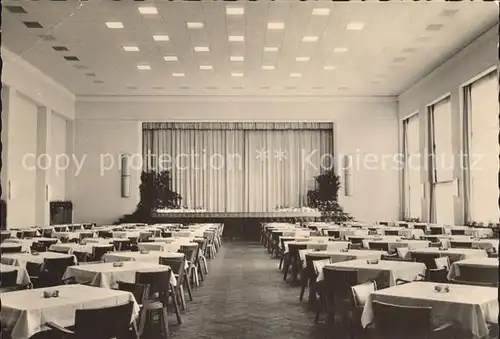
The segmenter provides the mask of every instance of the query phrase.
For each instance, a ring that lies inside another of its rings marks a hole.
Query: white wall
[[[453,151],[456,156],[455,169],[454,175],[458,189],[454,204],[455,208],[455,224],[463,223],[463,201],[462,197],[463,181],[463,173],[460,167],[460,159],[459,155],[462,149],[462,86],[482,74],[498,65],[498,26],[488,31],[428,75],[405,91],[398,98],[398,108],[400,120],[414,112],[419,111],[420,127],[420,153],[425,155],[428,148],[427,123],[427,113],[426,106],[432,103],[437,99],[449,94],[451,95],[453,146]],[[427,171],[422,160],[421,180],[425,187],[426,195],[423,199],[422,208],[422,216],[428,216],[429,194],[430,190]]]
[[[108,223],[116,221],[125,214],[133,212],[139,199],[140,171],[132,172],[131,183],[132,193],[130,198],[120,198],[120,173],[117,167],[100,176],[99,165],[101,154],[111,154],[116,160],[121,153],[141,154],[141,121],[255,121],[286,121],[301,120],[334,121],[336,125],[335,147],[337,154],[365,154],[369,153],[394,155],[398,150],[397,106],[394,98],[256,98],[220,97],[164,98],[146,97],[142,98],[87,98],[77,101],[75,127],[76,134],[75,147],[77,159],[87,156],[84,167],[75,180],[75,217],[77,221],[90,220],[100,223]],[[340,198],[343,206],[359,220],[397,219],[399,215],[399,200],[398,171],[390,169],[360,169],[353,172],[354,191],[352,196]]]
[[[66,154],[67,140],[67,121],[60,115],[56,114],[52,114],[51,119],[50,139],[49,154],[52,159],[60,158],[61,160],[60,164],[63,164],[60,154]],[[60,170],[53,165],[49,171],[49,197],[51,201],[65,200],[66,196],[66,171]]]
[[[47,187],[54,187],[54,198],[65,199],[66,181],[66,175],[56,177],[50,173],[55,169],[52,165],[45,171],[38,169],[27,169],[22,163],[22,159],[26,154],[31,153],[38,155],[46,153],[53,157],[57,154],[65,151],[66,143],[66,122],[74,119],[75,109],[75,98],[72,93],[24,60],[6,49],[2,48],[3,67],[2,72],[3,94],[2,92],[3,103],[2,120],[4,128],[2,132],[2,141],[4,145],[2,157],[3,162],[2,175],[2,198],[7,200],[7,228],[26,227],[49,224],[48,201],[46,194]],[[33,157],[27,165],[31,167],[36,164]],[[9,182],[11,187],[10,198],[8,190]]]

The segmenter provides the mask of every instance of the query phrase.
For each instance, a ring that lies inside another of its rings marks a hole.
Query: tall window
[[[500,213],[498,205],[499,193],[498,181],[499,163],[499,146],[498,142],[499,128],[498,83],[497,73],[495,70],[464,88],[464,97],[465,103],[464,108],[465,149],[469,156],[466,165],[466,193],[465,197],[466,215],[466,220],[486,223],[499,221]]]
[[[405,162],[404,172],[405,202],[404,206],[405,210],[404,213],[406,218],[421,218],[421,212],[421,160],[419,146],[420,139],[419,134],[419,114],[416,114],[403,121],[403,138]]]
[[[431,186],[430,205],[430,221],[441,224],[454,224],[454,205],[456,185],[454,181],[454,162],[452,142],[451,115],[451,107],[450,98],[448,97],[429,107],[429,152],[430,156],[429,163],[429,173]]]
[[[297,207],[307,205],[307,191],[314,188],[314,177],[333,166],[333,123],[225,123],[209,122],[205,123],[143,123],[143,152],[146,160],[145,171],[171,170],[172,189],[182,196],[182,204],[192,208],[202,208],[208,211],[219,212],[262,212],[273,211],[278,207]]]

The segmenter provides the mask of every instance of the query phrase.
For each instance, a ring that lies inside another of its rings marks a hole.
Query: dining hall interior
[[[499,170],[498,2],[424,1],[168,0],[3,0],[2,5],[2,71],[0,249],[0,337],[4,339],[113,338],[310,339],[428,339],[433,338],[498,339]]]

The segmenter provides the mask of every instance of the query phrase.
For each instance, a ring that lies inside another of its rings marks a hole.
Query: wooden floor
[[[214,260],[209,263],[209,274],[202,286],[193,295],[194,301],[187,304],[188,310],[183,316],[184,323],[179,326],[174,324],[176,318],[170,315],[171,337],[180,339],[195,338],[218,338],[281,339],[298,338],[325,339],[324,324],[314,325],[314,312],[307,311],[307,301],[301,302],[298,299],[300,288],[296,286],[292,287],[282,279],[282,273],[277,269],[279,261],[270,259],[262,245],[255,243],[226,241]],[[337,334],[337,338],[345,338]]]

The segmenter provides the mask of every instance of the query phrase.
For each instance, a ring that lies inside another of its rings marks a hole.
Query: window
[[[452,139],[452,130],[451,107],[450,98],[448,97],[428,107],[429,109],[429,153],[430,155],[429,168],[431,188],[430,205],[430,220],[437,223],[450,225],[454,224],[454,201],[455,197],[454,168],[454,163]]]
[[[465,200],[466,210],[466,220],[486,223],[499,221],[500,214],[498,206],[499,190],[498,184],[499,160],[499,146],[498,142],[499,128],[498,85],[497,73],[495,70],[464,88],[465,107],[464,105],[465,149],[468,155],[465,168],[469,173],[465,173],[467,181]]]
[[[406,218],[421,218],[421,165],[421,161],[419,145],[420,140],[419,133],[419,114],[415,114],[403,121],[403,131],[404,157],[405,161],[404,172],[404,187],[405,191],[404,208],[404,213]]]

